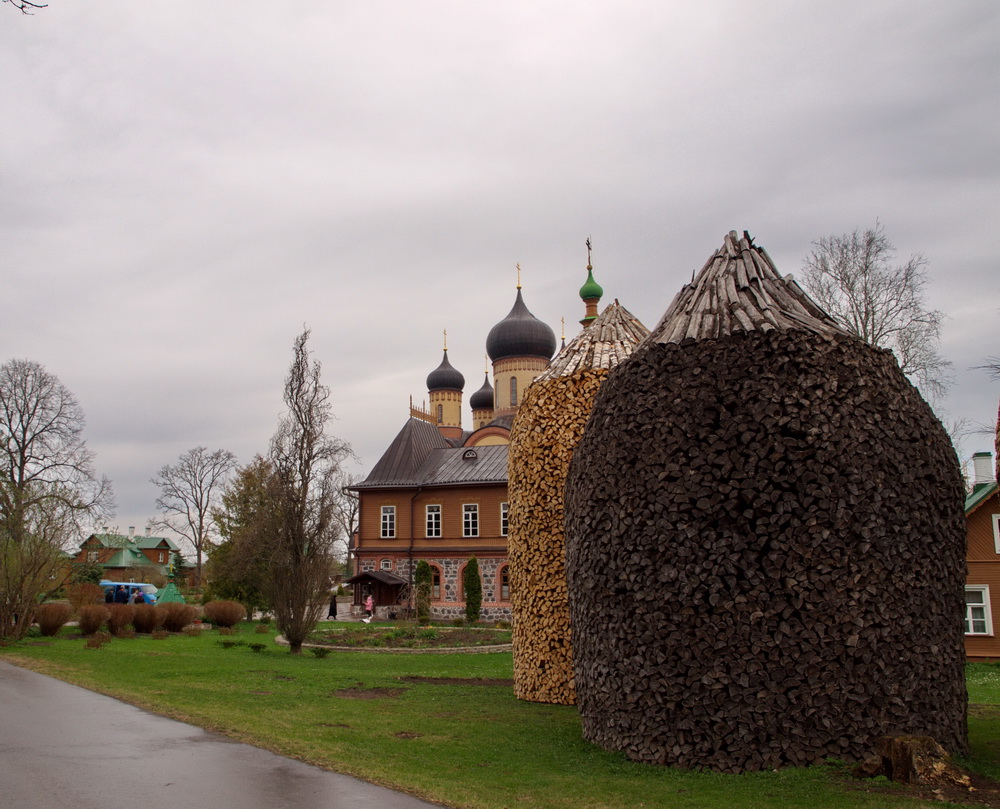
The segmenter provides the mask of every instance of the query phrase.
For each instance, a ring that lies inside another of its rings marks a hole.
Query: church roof
[[[570,375],[581,370],[594,369],[611,369],[630,356],[640,342],[649,334],[649,330],[616,300],[600,314],[557,355],[548,368],[538,377],[539,381]]]
[[[487,353],[492,361],[514,357],[539,357],[550,360],[556,349],[556,337],[551,328],[531,314],[524,303],[520,287],[518,287],[515,303],[508,315],[490,330],[486,343]]]
[[[443,358],[439,366],[428,375],[426,382],[428,391],[445,390],[452,390],[463,391],[465,382],[464,376],[449,363],[447,351],[445,347]]]
[[[488,372],[485,376],[484,382],[481,388],[471,395],[469,403],[471,410],[490,409],[494,408],[494,390],[489,380]]]
[[[455,447],[443,437],[434,425],[419,419],[411,418],[396,437],[365,480],[349,488],[353,490],[379,488],[452,485],[487,483],[505,483],[507,479],[507,445],[498,445],[471,447]]]
[[[410,418],[381,457],[367,477],[359,486],[374,485],[385,485],[398,481],[411,481],[432,450],[451,446],[434,425],[420,419]]]
[[[732,230],[724,239],[722,247],[714,253],[696,277],[681,289],[648,339],[660,343],[679,343],[687,339],[716,339],[740,332],[765,331],[806,331],[831,336],[848,334],[802,290],[791,276],[781,277],[765,250],[755,245],[745,230],[742,239]]]

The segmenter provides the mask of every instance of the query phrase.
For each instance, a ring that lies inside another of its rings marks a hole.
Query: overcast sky
[[[0,361],[24,357],[41,363],[75,393],[87,415],[86,438],[115,487],[121,531],[155,516],[152,475],[193,446],[230,449],[244,463],[266,448],[282,410],[282,388],[295,336],[307,325],[338,417],[331,431],[352,443],[366,473],[408,417],[409,398],[426,399],[425,378],[440,362],[445,328],[451,363],[466,376],[465,401],[483,382],[486,334],[512,307],[520,262],[525,303],[559,335],[563,316],[569,338],[578,330],[589,236],[597,282],[650,328],[730,230],[749,230],[785,274],[797,274],[815,239],[881,223],[903,259],[920,252],[929,262],[928,303],[947,314],[942,352],[955,363],[955,385],[941,408],[949,419],[995,422],[1000,383],[971,368],[1000,353],[1000,278],[995,241],[1000,215],[1000,5],[994,0],[942,2],[545,2],[493,3],[359,0],[348,2],[52,0],[32,17],[0,4]],[[963,454],[992,447],[986,435],[965,439]]]

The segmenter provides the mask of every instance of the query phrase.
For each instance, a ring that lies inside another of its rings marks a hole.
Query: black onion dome
[[[490,359],[494,361],[512,357],[541,357],[547,360],[552,357],[556,349],[556,338],[552,329],[529,312],[523,301],[520,288],[518,288],[516,300],[509,314],[492,328],[487,338],[486,348]]]
[[[486,374],[482,387],[471,396],[469,401],[471,410],[492,409],[494,405],[494,389],[490,383],[488,374]]]
[[[442,390],[444,389],[462,391],[464,388],[465,380],[463,375],[450,364],[447,354],[447,349],[444,349],[444,355],[441,364],[433,371],[428,376],[426,382],[428,391]]]

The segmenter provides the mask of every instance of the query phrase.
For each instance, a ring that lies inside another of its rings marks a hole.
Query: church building
[[[511,620],[507,549],[508,519],[507,482],[508,445],[512,423],[527,386],[549,366],[558,345],[553,330],[527,310],[519,280],[513,308],[488,334],[485,346],[492,365],[493,385],[487,372],[482,386],[470,396],[471,429],[462,428],[464,376],[449,363],[446,343],[440,365],[427,376],[427,407],[410,407],[410,417],[366,478],[351,488],[359,495],[359,523],[354,550],[354,604],[360,606],[369,593],[373,596],[379,618],[401,613],[409,601],[416,564],[425,559],[432,571],[431,615],[437,620],[465,617],[463,572],[471,557],[476,556],[482,581],[482,621]],[[580,291],[587,308],[583,326],[595,317],[602,290],[594,281],[588,261],[588,281]]]

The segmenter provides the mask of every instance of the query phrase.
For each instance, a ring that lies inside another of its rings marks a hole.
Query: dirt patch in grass
[[[490,678],[457,678],[435,677],[405,676],[398,678],[403,682],[413,683],[415,684],[422,683],[443,685],[498,686],[513,687],[514,683],[512,679]]]
[[[418,733],[414,732],[400,731],[393,734],[395,738],[404,739],[415,739],[420,738],[423,734]]]
[[[395,698],[406,692],[408,689],[400,688],[376,687],[370,688],[347,688],[334,691],[332,695],[335,696],[349,699],[370,700],[378,699]]]
[[[476,628],[425,627],[414,624],[400,624],[391,627],[356,625],[346,628],[317,630],[311,634],[308,642],[336,647],[399,649],[442,649],[490,646],[504,646],[511,643],[511,629]]]

